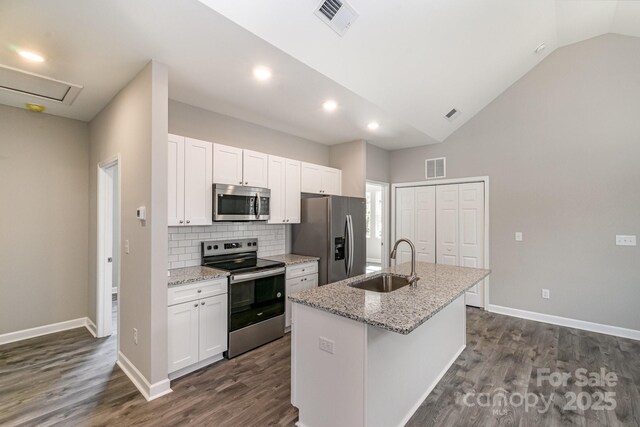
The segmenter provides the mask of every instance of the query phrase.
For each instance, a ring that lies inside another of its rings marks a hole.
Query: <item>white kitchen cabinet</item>
[[[318,286],[318,265],[317,261],[306,263],[287,266],[286,271],[286,296],[309,289],[311,289]],[[285,328],[288,329],[291,325],[291,303],[287,297],[285,305]]]
[[[266,188],[268,184],[268,155],[250,150],[244,150],[240,148],[218,144],[213,144],[213,182],[217,184],[240,185]]]
[[[169,134],[168,139],[168,226],[201,225],[212,225],[212,154],[213,148],[211,143],[194,139]]]
[[[215,143],[213,145],[213,182],[216,184],[243,185],[243,150],[238,148]]]
[[[201,282],[168,288],[168,373],[184,374],[212,363],[222,357],[222,353],[227,350],[227,305],[227,282],[226,278],[211,281]]]
[[[227,349],[227,294],[220,295],[199,300],[199,360],[203,360],[221,353]]]
[[[268,185],[268,156],[269,155],[249,150],[243,150],[243,168],[242,172],[244,185],[249,186],[266,188]]]
[[[301,168],[301,192],[310,193],[332,195],[341,195],[341,170],[303,162]]]
[[[282,223],[300,223],[300,203],[301,199],[300,184],[300,162],[275,156],[269,156],[268,177],[268,187],[271,191],[270,208],[270,218],[269,223],[273,224]]]

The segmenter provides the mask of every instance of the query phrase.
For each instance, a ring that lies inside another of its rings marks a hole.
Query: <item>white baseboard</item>
[[[405,425],[411,418],[415,413],[427,397],[441,380],[444,376],[448,370],[455,362],[460,355],[466,347],[466,345],[462,345],[462,346],[455,354],[445,367],[438,375],[423,394],[417,401],[399,425],[401,427]]]
[[[85,326],[90,333],[95,339],[97,336],[97,328],[95,324],[91,319],[87,317],[86,320]]]
[[[63,331],[87,326],[87,318],[85,317],[79,318],[57,323],[50,324],[28,329],[12,332],[0,335],[0,345],[37,337]]]
[[[501,314],[530,320],[584,330],[625,338],[636,340],[640,340],[640,331],[626,328],[607,325],[563,317],[500,306],[499,305],[489,304],[486,309],[493,313]]]
[[[147,401],[150,401],[172,392],[168,378],[153,384],[149,383],[142,373],[136,368],[122,352],[118,352],[117,364],[123,371],[136,387]]]

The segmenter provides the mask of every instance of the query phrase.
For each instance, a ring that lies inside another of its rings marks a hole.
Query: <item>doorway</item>
[[[97,289],[96,332],[98,337],[104,337],[117,334],[118,325],[120,274],[120,163],[118,156],[98,165],[98,212]]]
[[[378,271],[388,266],[388,198],[389,184],[372,181],[366,181],[366,272],[370,273]]]

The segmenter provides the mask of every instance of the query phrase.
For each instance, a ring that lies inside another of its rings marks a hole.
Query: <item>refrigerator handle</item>
[[[349,268],[350,263],[349,262],[350,256],[349,251],[350,253],[349,231],[349,219],[348,214],[345,219],[344,240],[345,238],[344,247],[345,252],[344,256],[345,270],[346,276],[348,279],[350,273]]]
[[[348,214],[349,234],[349,271],[348,276],[351,277],[351,275],[353,268],[354,257],[353,248],[354,237],[353,224],[352,216]]]

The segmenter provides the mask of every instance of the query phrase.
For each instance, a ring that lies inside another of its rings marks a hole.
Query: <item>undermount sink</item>
[[[383,274],[381,275],[348,285],[355,288],[376,292],[385,293],[394,291],[410,284],[407,277],[390,274]]]

